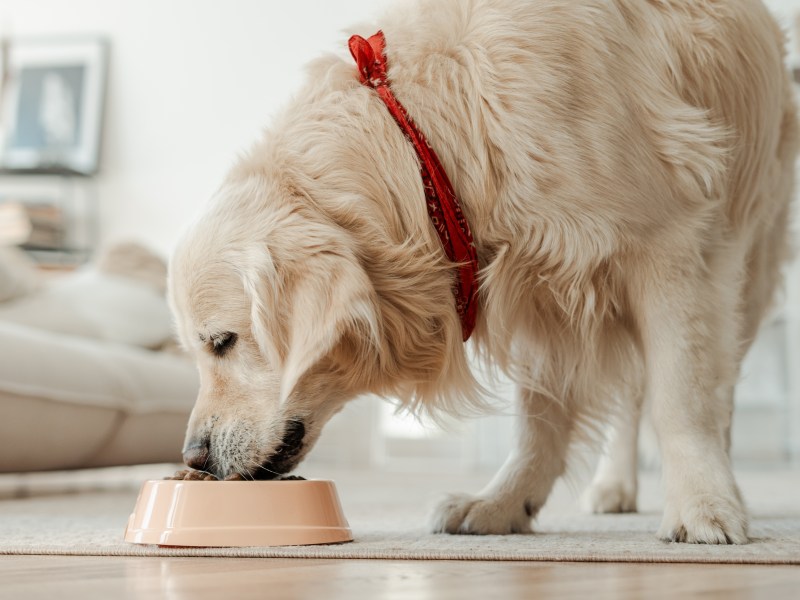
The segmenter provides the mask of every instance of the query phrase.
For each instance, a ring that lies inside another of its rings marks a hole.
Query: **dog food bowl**
[[[338,543],[352,541],[352,533],[342,511],[334,483],[326,480],[264,481],[209,481],[154,480],[143,483],[134,511],[129,518],[124,540],[132,543],[168,546],[188,546],[209,547],[301,545]]]

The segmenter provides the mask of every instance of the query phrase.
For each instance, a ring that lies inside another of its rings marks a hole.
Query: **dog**
[[[588,495],[590,508],[599,512],[634,510],[636,493],[636,432],[641,408],[646,402],[659,440],[665,485],[665,509],[658,537],[682,543],[747,543],[747,512],[732,473],[729,454],[733,391],[743,356],[773,298],[789,248],[787,228],[797,142],[796,115],[780,30],[760,0],[538,0],[420,0],[389,10],[381,22],[390,90],[424,136],[450,180],[472,237],[478,268],[477,313],[471,343],[483,359],[516,381],[518,414],[515,448],[496,476],[480,494],[448,496],[434,511],[433,528],[436,532],[486,534],[525,532],[566,468],[568,447],[589,439],[602,423],[610,427],[606,453]],[[180,339],[200,367],[201,387],[188,427],[183,458],[191,469],[178,477],[271,478],[289,473],[312,448],[324,424],[350,399],[366,393],[399,399],[409,411],[456,416],[485,407],[486,395],[469,368],[462,320],[453,292],[460,268],[447,256],[427,211],[420,156],[381,97],[348,56],[328,56],[310,64],[307,84],[256,145],[234,165],[203,214],[181,239],[170,262],[169,293]]]

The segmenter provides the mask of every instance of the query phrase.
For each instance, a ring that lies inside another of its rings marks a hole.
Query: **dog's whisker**
[[[245,470],[244,477],[246,478],[250,477],[248,478],[252,481],[255,481],[256,479],[254,474],[252,468],[258,466],[257,462],[251,459],[250,464],[251,462],[250,467]]]
[[[264,471],[276,476],[276,477],[280,477],[282,474],[267,467],[260,463],[254,461],[254,465],[255,469],[254,473],[260,471]],[[254,480],[256,475],[253,475]]]

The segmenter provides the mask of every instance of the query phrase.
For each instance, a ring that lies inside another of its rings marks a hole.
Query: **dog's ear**
[[[283,403],[292,392],[302,376],[333,349],[345,334],[356,337],[366,348],[377,348],[380,338],[374,290],[364,270],[350,257],[336,254],[320,253],[303,265],[303,272],[298,274],[289,295],[291,304],[288,311],[287,348],[282,370],[280,399]]]
[[[333,247],[328,241],[323,245],[311,247],[308,243],[311,237],[306,229],[306,238],[288,254],[258,252],[248,258],[251,268],[242,273],[246,291],[251,298],[251,317],[254,334],[263,353],[280,375],[280,403],[285,402],[303,375],[335,347],[345,334],[358,341],[366,353],[380,344],[379,320],[374,289],[366,273],[350,250],[341,246]]]

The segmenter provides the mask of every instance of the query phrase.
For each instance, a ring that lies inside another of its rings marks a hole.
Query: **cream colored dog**
[[[648,400],[663,457],[666,503],[660,538],[701,543],[746,543],[747,517],[728,457],[733,391],[742,358],[772,297],[787,250],[787,223],[797,134],[790,82],[782,62],[782,33],[759,0],[471,0],[423,0],[388,13],[379,24],[386,37],[391,87],[430,141],[456,188],[474,235],[481,268],[480,310],[474,342],[485,358],[518,382],[519,423],[516,448],[491,484],[479,496],[451,496],[435,513],[434,530],[455,533],[524,533],[564,469],[567,448],[597,423],[616,423],[606,458],[588,498],[593,511],[632,510],[636,495],[635,434],[642,399]],[[205,214],[181,241],[171,264],[170,294],[181,338],[200,366],[202,387],[189,424],[185,457],[189,465],[219,477],[269,477],[291,471],[313,445],[326,421],[350,399],[365,392],[400,398],[410,409],[457,414],[481,406],[481,391],[471,375],[451,288],[453,273],[427,215],[418,163],[412,147],[374,91],[361,84],[350,58],[328,57],[313,64],[307,85],[259,144],[233,168]]]

